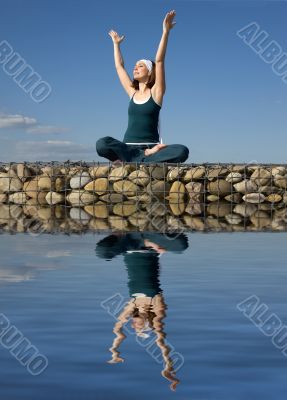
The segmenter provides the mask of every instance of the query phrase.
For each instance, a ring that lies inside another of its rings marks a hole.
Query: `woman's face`
[[[138,80],[140,79],[138,78],[147,78],[148,76],[149,71],[144,62],[138,61],[135,66],[133,72],[134,78]]]
[[[132,320],[132,327],[136,330],[142,330],[140,329],[144,328],[145,324],[145,318],[141,317],[143,316],[139,316],[137,317],[133,317]]]

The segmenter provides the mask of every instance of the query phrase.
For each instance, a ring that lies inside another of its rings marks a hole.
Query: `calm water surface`
[[[287,357],[272,344],[271,337],[265,335],[235,306],[250,296],[257,296],[260,302],[267,304],[269,315],[274,314],[287,325],[287,275],[286,271],[287,233],[244,233],[186,233],[172,237],[162,234],[142,233],[117,234],[49,235],[31,236],[27,234],[1,235],[0,242],[1,259],[0,264],[1,313],[48,359],[48,366],[40,375],[32,375],[4,346],[0,346],[1,375],[0,398],[6,400],[57,399],[178,399],[205,400],[286,399],[286,382]]]

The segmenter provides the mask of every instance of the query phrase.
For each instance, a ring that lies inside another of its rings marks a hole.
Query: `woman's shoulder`
[[[163,98],[163,94],[158,93],[154,87],[151,88],[151,93],[153,98],[156,104],[157,103],[161,108],[162,106]]]

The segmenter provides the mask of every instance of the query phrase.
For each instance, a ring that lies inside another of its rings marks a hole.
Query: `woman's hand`
[[[173,11],[168,12],[165,17],[163,23],[163,30],[164,32],[168,32],[173,28],[176,23],[177,22],[172,22],[174,17],[175,17],[175,10],[171,10]]]
[[[111,37],[113,41],[113,43],[118,44],[122,42],[125,36],[126,35],[123,35],[120,37],[117,32],[116,32],[112,30],[109,33],[109,34]]]

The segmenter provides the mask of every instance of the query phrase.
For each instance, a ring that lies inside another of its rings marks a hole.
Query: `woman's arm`
[[[156,67],[156,76],[155,89],[159,96],[164,94],[166,88],[165,85],[165,77],[164,62],[166,51],[169,33],[170,31],[177,22],[172,22],[175,15],[175,11],[173,10],[168,12],[165,17],[163,23],[163,31],[162,35],[156,55],[155,59]]]
[[[124,38],[125,36],[126,35],[119,36],[117,32],[111,30],[109,33],[113,41],[114,47],[114,59],[116,70],[118,74],[121,83],[127,93],[128,93],[129,97],[133,91],[134,93],[134,89],[131,87],[132,83],[132,82],[129,76],[124,67],[124,62],[120,49],[120,44]]]
[[[126,336],[123,331],[123,327],[124,325],[128,320],[133,311],[134,311],[135,307],[133,300],[132,298],[127,304],[124,309],[121,313],[117,318],[117,321],[114,326],[113,332],[115,333],[116,337],[114,338],[112,346],[109,349],[112,354],[112,359],[106,362],[111,363],[115,363],[122,362],[125,360],[121,357],[120,356],[119,347],[122,342],[126,337]]]
[[[119,44],[124,40],[125,35],[119,36],[118,33],[112,30],[109,33],[109,34],[113,41],[114,47],[114,55],[115,67],[117,68],[121,66],[123,67],[124,66],[124,62],[121,53]]]

